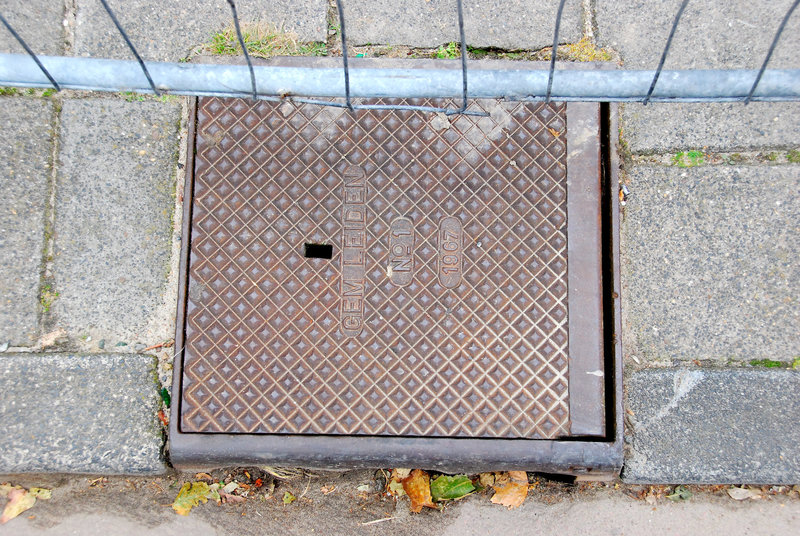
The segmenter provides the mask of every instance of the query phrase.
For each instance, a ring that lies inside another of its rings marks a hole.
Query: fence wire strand
[[[462,0],[457,0],[458,25],[460,40],[462,75],[462,105],[460,109],[454,111],[448,112],[448,115],[464,113],[466,111],[468,103],[468,92],[467,69],[467,52],[464,23]]]
[[[243,52],[249,71],[252,90],[252,98],[255,102],[258,98],[257,86],[255,74],[251,59],[249,54],[242,34],[238,15],[234,0],[227,0],[231,9],[236,35]]]
[[[749,104],[764,73],[784,29],[794,11],[800,3],[800,0],[795,0],[788,10],[781,23],[776,33],[763,63],[757,75],[748,95],[744,101],[745,105]]]
[[[149,72],[144,62],[135,47],[108,4],[106,0],[100,0],[101,3],[123,38],[129,48],[135,57],[148,81],[153,92],[157,96],[161,94],[159,90],[157,89]]]
[[[342,47],[343,68],[344,72],[345,95],[347,108],[352,111],[354,110],[351,100],[350,93],[349,71],[348,60],[348,54],[343,6],[341,0],[336,0],[338,15],[340,26],[340,32]]]
[[[550,102],[553,80],[555,69],[556,58],[559,38],[560,24],[566,0],[560,0],[557,12],[554,34],[553,45],[551,53],[551,58],[548,77],[548,81],[545,99],[546,104]]]
[[[664,49],[658,65],[653,79],[646,95],[641,104],[647,105],[650,100],[655,88],[661,72],[662,72],[672,41],[680,20],[689,0],[683,0],[683,1],[676,15]]]
[[[60,86],[47,70],[33,51],[5,18],[1,13],[0,15],[0,21],[8,30],[30,56],[39,68],[48,79],[56,90],[56,91],[60,91]]]

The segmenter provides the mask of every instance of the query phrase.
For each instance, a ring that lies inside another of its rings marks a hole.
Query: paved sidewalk
[[[0,437],[0,466],[5,473],[35,473],[58,472],[118,474],[157,474],[165,471],[160,456],[162,433],[156,414],[159,402],[155,386],[156,382],[154,358],[145,355],[101,354],[85,357],[67,354],[48,353],[44,355],[13,354],[3,355],[0,361],[0,391],[3,395],[0,407],[5,432]]]
[[[109,3],[143,59],[154,61],[177,61],[187,57],[196,46],[208,42],[213,34],[232,26],[231,10],[227,2],[218,0],[197,2],[166,2],[159,0],[130,0]],[[321,0],[257,0],[246,2],[236,2],[241,22],[268,21],[296,34],[301,41],[325,41],[327,34],[327,0]],[[120,59],[133,59],[129,50],[100,3],[94,0],[77,0],[74,54],[82,56],[108,57]]]
[[[376,44],[408,45],[418,47],[435,47],[459,40],[456,0],[350,0],[344,2],[346,29],[349,43],[353,45]],[[558,2],[536,2],[529,0],[493,1],[479,0],[463,2],[464,25],[467,44],[476,47],[492,47],[511,50],[524,49],[537,49],[552,45],[554,23]],[[560,33],[564,42],[575,42],[580,38],[582,17],[580,1],[572,1],[565,6]]]
[[[112,345],[122,341],[130,344],[167,340],[174,332],[169,325],[171,317],[161,314],[160,309],[173,309],[174,302],[164,303],[168,277],[171,270],[174,197],[176,193],[179,128],[181,117],[180,99],[172,98],[167,102],[127,102],[120,99],[63,100],[60,118],[58,181],[55,190],[55,207],[53,275],[59,295],[53,306],[53,314],[60,319],[59,324],[73,338],[92,336],[97,340],[105,339]]]
[[[4,208],[0,213],[0,280],[0,341],[13,341],[17,344],[30,345],[38,338],[38,297],[40,286],[40,269],[44,244],[45,209],[48,197],[50,174],[52,163],[52,143],[50,135],[53,107],[49,101],[0,98],[0,125],[8,142],[0,144],[0,161],[2,165],[0,179],[0,195],[4,201]]]
[[[800,103],[742,104],[624,105],[621,112],[622,176],[631,194],[622,216],[623,345],[626,370],[626,479],[639,482],[800,482],[796,396],[799,371],[788,368],[800,355],[800,275],[796,259],[800,250],[800,165],[790,151],[800,151]],[[166,470],[155,423],[158,387],[154,374],[169,385],[169,362],[176,349],[143,350],[168,340],[174,332],[178,228],[184,100],[71,94],[37,97],[20,94],[0,97],[0,120],[6,140],[0,145],[0,296],[0,337],[2,382],[16,393],[0,403],[0,420],[19,419],[0,444],[9,457],[0,456],[0,473],[16,470],[126,472]],[[790,0],[727,3],[689,5],[666,68],[757,68]],[[657,62],[679,0],[649,5],[643,17],[641,1],[568,2],[562,29],[563,42],[576,42],[589,27],[597,44],[616,49],[627,67],[652,68]],[[220,0],[192,5],[138,0],[111,3],[145,59],[178,61],[231,22],[227,3]],[[131,58],[97,1],[78,0],[70,12],[48,0],[10,1],[7,17],[39,52]],[[456,40],[454,2],[442,0],[346,1],[351,42],[436,46]],[[557,1],[516,0],[512,2],[465,2],[467,41],[473,46],[530,49],[548,46]],[[13,403],[56,407],[66,399],[46,360],[55,359],[79,372],[67,384],[75,400],[103,404],[103,415],[115,416],[106,433],[121,439],[126,425],[142,439],[141,445],[73,443],[81,452],[59,454],[55,447],[99,422],[72,412],[22,412]],[[242,19],[281,23],[305,40],[324,41],[328,34],[328,1],[241,2]],[[799,69],[800,15],[794,14],[770,66]],[[18,461],[27,445],[24,430],[50,425],[53,436],[41,436],[35,464]],[[111,383],[109,363],[126,371],[131,382]],[[0,51],[20,52],[19,46],[0,31]],[[784,365],[765,372],[749,362],[766,358]],[[23,389],[39,380],[50,389]],[[111,384],[119,396],[102,397]],[[686,161],[689,150],[702,156]]]
[[[111,478],[91,484],[97,477],[62,477],[32,476],[14,480],[21,485],[53,487],[53,499],[38,501],[32,509],[3,526],[3,535],[52,535],[73,534],[107,536],[129,535],[182,536],[189,534],[218,535],[306,535],[313,534],[375,536],[399,533],[461,536],[494,534],[528,536],[534,534],[564,534],[586,536],[633,534],[701,534],[711,536],[793,534],[800,518],[800,500],[797,495],[764,497],[758,500],[734,501],[724,492],[709,493],[696,490],[690,500],[678,503],[663,497],[652,503],[630,497],[648,488],[635,486],[574,486],[543,482],[534,489],[520,508],[511,510],[490,502],[491,493],[477,493],[449,504],[440,511],[425,508],[420,514],[410,514],[408,500],[385,499],[372,489],[373,471],[357,471],[279,482],[271,498],[264,501],[254,499],[219,506],[210,501],[194,508],[188,517],[179,516],[169,507],[182,481],[191,479],[193,475],[166,475],[162,478]],[[299,499],[286,506],[280,498],[288,491]]]

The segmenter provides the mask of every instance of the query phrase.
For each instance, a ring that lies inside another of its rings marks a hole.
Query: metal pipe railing
[[[459,99],[463,96],[462,70],[451,69],[366,68],[350,67],[350,95],[354,98],[394,97],[405,98],[425,97],[430,98],[443,97]],[[180,95],[248,97],[253,95],[248,65],[227,65],[148,62],[147,67],[159,92]],[[75,57],[39,56],[40,61],[63,89],[115,92],[126,91],[149,94],[154,92],[135,61]],[[667,70],[661,72],[658,84],[649,101],[694,102],[745,101],[758,74],[758,70]],[[552,82],[551,98],[555,100],[610,101],[642,101],[648,93],[655,72],[651,70],[568,70],[558,70]],[[345,97],[344,74],[339,68],[254,66],[259,99],[272,100],[313,97]],[[471,98],[504,98],[512,100],[546,100],[549,70],[499,70],[474,68],[467,72]],[[0,53],[0,86],[51,88],[51,82],[29,55]],[[777,101],[800,100],[800,69],[765,71],[751,101]],[[331,105],[327,101],[312,101],[321,104]]]

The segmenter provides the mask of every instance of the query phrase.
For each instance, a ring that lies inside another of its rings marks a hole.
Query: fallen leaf
[[[362,492],[368,492],[371,490],[371,486],[368,484],[362,484],[357,487],[357,491]]]
[[[28,491],[31,495],[38,499],[43,499],[47,500],[52,498],[52,491],[44,488],[32,487]]]
[[[499,473],[494,473],[494,482],[493,486],[495,487],[499,486],[503,486],[509,482],[510,478],[508,472],[503,472]]]
[[[288,491],[287,490],[284,494],[283,499],[283,503],[284,505],[288,505],[295,501],[297,499],[296,498],[293,494]]]
[[[328,485],[320,488],[320,491],[324,494],[322,495],[326,495],[334,491],[335,491],[336,487],[335,485]]]
[[[0,524],[4,524],[10,520],[16,517],[21,513],[31,508],[36,503],[36,497],[31,494],[26,490],[21,488],[13,488],[8,493],[8,501],[0,518]]]
[[[732,499],[739,501],[749,499],[760,499],[762,494],[757,490],[741,487],[734,487],[727,489],[727,492]]]
[[[200,502],[204,503],[208,500],[207,496],[211,490],[208,484],[204,482],[196,482],[190,483],[186,482],[181,488],[172,506],[175,511],[181,515],[187,516],[193,507],[198,505]]]
[[[404,468],[394,468],[391,472],[390,478],[386,488],[388,493],[397,499],[405,494],[402,482],[404,479],[409,477],[411,470]]]
[[[666,495],[669,499],[676,502],[689,500],[693,496],[692,492],[682,485],[678,485],[673,490],[672,494]]]
[[[400,497],[406,494],[405,493],[402,482],[392,479],[387,486],[387,490],[392,496],[396,497]]]
[[[391,474],[392,478],[396,478],[398,480],[402,480],[409,477],[412,469],[402,468],[393,469]]]
[[[435,504],[432,501],[430,486],[430,478],[427,472],[418,469],[414,469],[407,478],[402,481],[403,487],[411,502],[410,508],[411,512],[420,513],[423,507],[436,508]]]
[[[0,484],[0,497],[7,497],[10,492],[14,489],[23,489],[19,486],[14,486],[9,483],[2,483],[4,484]]]
[[[227,484],[222,488],[224,492],[229,494],[239,488],[239,484],[234,481]]]
[[[243,497],[226,493],[223,491],[224,492],[220,492],[220,496],[225,499],[226,504],[227,503],[241,503],[245,502],[245,498]]]
[[[167,418],[162,409],[157,412],[157,415],[160,421],[164,427],[168,427],[169,423]]]
[[[494,485],[495,481],[495,477],[494,473],[488,472],[479,474],[479,482],[482,487],[487,488]]]
[[[475,491],[475,487],[467,475],[461,475],[449,476],[441,475],[432,481],[430,487],[433,501],[453,500],[461,498]]]
[[[517,508],[522,505],[528,493],[528,481],[526,472],[522,471],[511,471],[496,477],[494,486],[495,492],[491,500],[492,503],[504,505],[509,509]]]
[[[648,493],[645,497],[645,501],[650,505],[654,505],[657,503],[657,499],[655,495],[652,493]]]
[[[206,480],[210,481],[213,480],[212,476],[209,474],[204,472],[200,472],[195,475],[195,479],[198,480]]]
[[[221,494],[219,491],[220,483],[214,483],[209,486],[209,490],[207,494],[206,493],[206,498],[210,500],[214,500],[217,504],[221,504]]]

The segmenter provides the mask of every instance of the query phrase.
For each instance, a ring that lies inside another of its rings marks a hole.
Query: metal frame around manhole
[[[604,387],[606,395],[604,413],[606,431],[602,437],[575,437],[563,440],[519,439],[485,439],[352,436],[223,434],[187,433],[180,431],[180,390],[182,382],[182,354],[175,359],[175,403],[172,409],[170,429],[170,451],[173,464],[180,468],[216,466],[234,464],[289,464],[333,468],[388,466],[421,466],[447,471],[512,468],[571,474],[618,472],[622,462],[621,379],[621,350],[615,336],[619,333],[618,212],[616,193],[616,157],[615,144],[608,134],[616,131],[616,111],[614,106],[601,105],[600,130],[603,148],[600,174],[593,172],[602,197],[601,209],[603,253],[601,261],[604,332],[601,336],[605,365]],[[184,216],[176,348],[183,348],[187,293],[191,216],[194,175],[194,151],[196,103],[193,103],[189,124],[190,147],[187,156],[187,175],[184,199]]]

